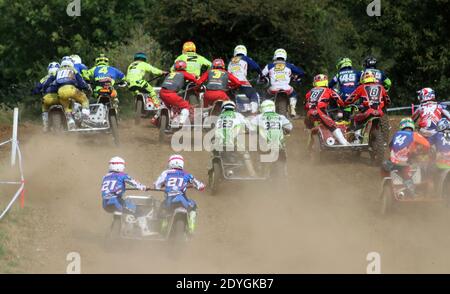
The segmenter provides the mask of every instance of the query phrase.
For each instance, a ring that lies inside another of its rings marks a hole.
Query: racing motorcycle
[[[64,132],[89,134],[98,133],[104,133],[111,134],[116,145],[119,145],[118,120],[118,105],[114,103],[114,99],[117,94],[112,84],[112,80],[108,78],[97,81],[101,87],[96,103],[89,104],[90,115],[86,117],[82,113],[82,109],[81,104],[71,99],[71,115],[75,122],[75,127],[70,130],[63,107],[60,105],[54,105],[49,108],[49,128],[51,132],[56,133]],[[120,84],[121,88],[127,84]]]

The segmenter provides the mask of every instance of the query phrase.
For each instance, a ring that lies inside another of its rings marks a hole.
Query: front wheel
[[[110,127],[114,142],[115,145],[118,146],[120,145],[119,135],[118,126],[118,122],[117,117],[115,113],[110,113],[109,116]]]

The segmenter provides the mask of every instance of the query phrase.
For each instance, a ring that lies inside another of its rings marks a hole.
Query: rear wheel
[[[311,150],[311,159],[313,164],[320,164],[322,160],[322,152],[320,144],[320,138],[318,134],[317,135],[313,135],[312,140],[313,140]]]
[[[168,125],[168,117],[166,113],[162,113],[160,117],[159,126],[159,141],[160,143],[164,142],[165,136],[166,138],[166,133],[165,133],[167,129]]]
[[[139,98],[136,102],[136,106],[134,119],[135,125],[139,125],[141,121],[141,117],[143,106],[143,101],[140,99]]]
[[[288,99],[286,95],[278,95],[280,96],[276,97],[276,112],[287,117],[288,117]]]
[[[370,144],[372,149],[371,154],[371,158],[374,164],[377,165],[381,165],[384,159],[385,153],[385,142],[382,134],[380,129],[378,128],[372,130],[371,139],[371,144]]]
[[[49,115],[49,123],[51,131],[55,133],[60,133],[64,131],[64,124],[63,113],[59,111],[51,111]]]
[[[222,176],[222,170],[220,165],[219,162],[215,161],[213,164],[213,166],[212,170],[209,171],[208,184],[212,196],[216,194],[218,190],[218,186]]]
[[[110,113],[109,116],[110,127],[114,142],[115,145],[118,146],[120,145],[119,135],[118,126],[118,122],[117,117],[115,113]]]
[[[390,124],[388,115],[384,114],[386,115],[382,116],[380,121],[381,123],[381,130],[383,137],[384,141],[387,142],[389,141],[390,133]]]
[[[389,182],[384,184],[382,193],[381,198],[381,204],[380,211],[382,215],[385,215],[389,213],[392,209],[393,203],[393,199],[392,190],[390,186],[390,183]]]

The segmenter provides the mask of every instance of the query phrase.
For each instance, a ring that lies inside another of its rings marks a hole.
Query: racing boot
[[[196,219],[197,215],[196,211],[192,210],[194,211],[190,211],[188,215],[188,223],[189,233],[192,234],[194,233],[196,224]]]
[[[71,113],[66,113],[67,124],[69,132],[70,131],[75,129],[76,125]]]
[[[188,123],[189,116],[190,114],[189,109],[182,109],[180,113],[179,119],[180,125],[184,126],[187,122]]]
[[[148,227],[147,220],[145,216],[141,217],[138,217],[138,224],[141,230],[142,237],[143,236],[148,236],[155,235],[158,233],[151,231]]]
[[[291,117],[295,117],[297,116],[296,109],[297,99],[294,97],[292,97],[289,99],[290,103],[290,113]]]
[[[49,117],[48,112],[43,112],[42,114],[43,130],[44,132],[48,132],[49,126]]]
[[[258,103],[256,102],[251,102],[250,104],[250,108],[251,114],[256,114],[258,111]]]
[[[341,129],[337,128],[333,131],[333,135],[341,145],[348,146],[352,145],[346,140],[346,139],[342,133]]]

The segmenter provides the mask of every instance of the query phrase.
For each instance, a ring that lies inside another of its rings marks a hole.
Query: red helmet
[[[180,70],[186,70],[187,66],[186,62],[182,60],[177,60],[179,61],[176,61],[174,66],[175,70],[179,71]]]
[[[212,64],[213,68],[217,69],[218,68],[223,69],[225,68],[225,64],[223,60],[224,59],[215,59]]]

